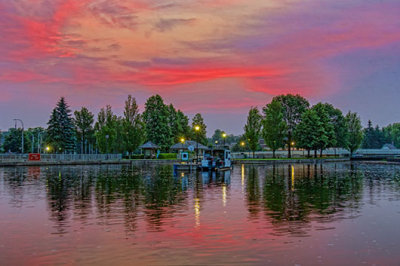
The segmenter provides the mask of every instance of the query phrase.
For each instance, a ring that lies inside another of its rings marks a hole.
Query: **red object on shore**
[[[41,157],[39,153],[30,153],[28,159],[30,161],[40,161],[41,159]]]

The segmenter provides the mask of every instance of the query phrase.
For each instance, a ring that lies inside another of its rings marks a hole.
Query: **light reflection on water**
[[[126,264],[201,264],[208,263],[241,264],[338,264],[342,263],[397,264],[400,260],[397,248],[400,244],[400,166],[343,163],[318,165],[299,164],[291,165],[252,166],[238,165],[231,171],[219,173],[174,173],[170,165],[148,166],[89,166],[0,168],[0,265],[18,264],[75,263]]]

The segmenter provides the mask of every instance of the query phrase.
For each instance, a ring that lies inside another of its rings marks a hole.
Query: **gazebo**
[[[155,144],[150,141],[147,142],[139,147],[142,151],[142,154],[143,152],[145,158],[156,158],[157,150],[161,148],[159,146]]]

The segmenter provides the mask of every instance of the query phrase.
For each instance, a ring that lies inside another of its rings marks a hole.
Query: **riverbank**
[[[284,158],[285,159],[280,158],[278,159],[235,159],[233,160],[233,164],[243,164],[260,165],[281,164],[289,164],[306,163],[317,164],[321,163],[340,162],[349,162],[351,158],[296,158],[292,159]]]

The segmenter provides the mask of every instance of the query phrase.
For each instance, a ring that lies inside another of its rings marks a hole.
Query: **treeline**
[[[363,131],[364,136],[361,147],[364,149],[381,149],[383,145],[388,144],[392,146],[388,148],[400,148],[400,123],[391,124],[385,127],[381,128],[377,125],[374,128],[371,121],[368,121],[368,126]]]
[[[129,95],[125,103],[123,116],[118,116],[113,112],[112,107],[108,105],[100,110],[95,121],[95,115],[85,107],[72,113],[64,97],[61,97],[51,114],[47,129],[40,128],[24,131],[24,150],[39,152],[47,146],[47,152],[56,153],[92,153],[96,152],[103,153],[124,153],[131,154],[138,150],[138,147],[146,141],[150,141],[160,146],[163,151],[168,151],[169,147],[178,142],[183,138],[187,140],[192,139],[207,146],[206,126],[200,112],[193,117],[191,124],[188,117],[180,110],[175,108],[172,104],[166,105],[160,95],[154,95],[147,99],[144,112],[140,113],[135,97]],[[3,151],[21,152],[21,145],[22,129],[11,129],[5,139]],[[40,132],[43,145],[32,145],[32,141],[30,131]],[[199,130],[195,132],[194,127],[198,126]]]
[[[262,108],[262,114],[257,107],[252,107],[249,112],[246,124],[244,128],[245,133],[243,140],[247,142],[249,147],[253,152],[257,150],[260,138],[264,139],[265,143],[273,152],[275,158],[275,150],[287,147],[288,151],[288,157],[291,158],[291,151],[293,147],[300,148],[307,150],[309,157],[312,150],[316,158],[319,150],[321,156],[324,149],[336,147],[348,149],[352,153],[359,147],[363,139],[363,135],[361,123],[359,116],[355,113],[349,112],[344,116],[342,111],[327,103],[319,103],[311,107],[308,100],[299,95],[295,95],[288,94],[274,97],[271,102]]]

